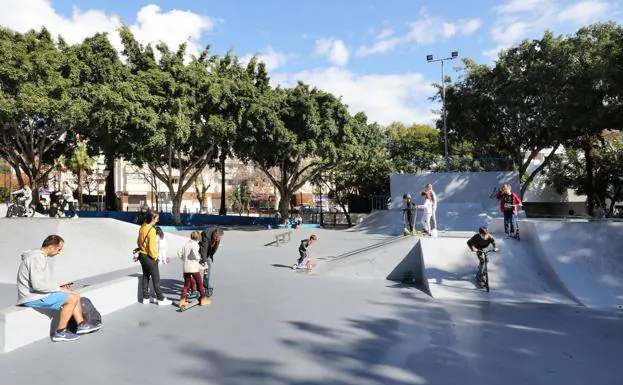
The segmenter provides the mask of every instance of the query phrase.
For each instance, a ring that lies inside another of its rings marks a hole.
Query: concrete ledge
[[[0,353],[6,353],[45,338],[49,338],[58,321],[58,312],[54,311],[40,310],[18,306],[11,306],[0,310]],[[81,296],[88,297],[103,316],[137,303],[137,289],[139,281],[136,277],[128,276],[98,284],[75,289]]]

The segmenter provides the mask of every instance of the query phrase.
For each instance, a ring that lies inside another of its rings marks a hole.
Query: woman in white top
[[[429,192],[432,203],[432,210],[431,225],[431,229],[436,229],[438,228],[436,219],[437,203],[437,197],[435,192],[434,192],[432,184],[428,183],[425,187],[425,192]]]
[[[430,223],[433,212],[433,205],[430,192],[422,192],[422,197],[424,197],[424,204],[415,206],[419,209],[422,209],[424,213],[422,219],[422,223],[424,227],[426,233],[430,235],[431,231],[431,225]]]

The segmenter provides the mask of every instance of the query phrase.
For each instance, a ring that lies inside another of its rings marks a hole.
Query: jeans
[[[297,266],[302,267],[304,268],[307,257],[307,253],[302,251],[299,251],[300,255],[299,259],[297,261]]]
[[[210,283],[213,267],[213,262],[212,258],[207,258],[207,268],[204,274],[204,281],[203,283],[205,287],[205,289],[207,289],[211,288]]]
[[[160,278],[159,271],[158,262],[149,256],[141,253],[138,259],[141,265],[143,274],[142,283],[143,299],[150,299],[149,290],[149,286],[150,278],[152,278],[155,293],[158,300],[162,300],[165,298],[161,291],[160,284]]]
[[[504,225],[505,233],[507,234],[511,234],[515,233],[515,229],[517,229],[518,231],[517,224],[517,217],[516,213],[513,212],[513,210],[505,210],[504,213]]]

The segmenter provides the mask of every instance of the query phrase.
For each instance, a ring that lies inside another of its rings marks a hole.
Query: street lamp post
[[[432,55],[427,55],[426,58],[428,62],[441,62],[441,73],[442,95],[442,107],[443,121],[444,143],[445,156],[446,168],[446,172],[450,172],[450,163],[448,151],[447,129],[446,118],[445,93],[445,84],[444,65],[444,61],[456,59],[458,56],[458,51],[452,51],[450,57],[439,59],[434,59]]]

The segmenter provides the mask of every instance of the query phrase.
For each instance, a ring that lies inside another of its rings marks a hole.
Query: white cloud
[[[495,7],[495,10],[499,13],[503,14],[508,13],[512,13],[531,12],[546,4],[551,2],[551,0],[511,0],[505,4]]]
[[[430,16],[424,7],[422,8],[418,19],[410,23],[408,33],[399,37],[393,37],[393,30],[384,30],[377,38],[376,42],[370,46],[362,46],[356,52],[356,56],[361,57],[376,54],[381,54],[389,51],[400,45],[412,43],[419,44],[431,44],[438,41],[461,35],[471,35],[482,26],[479,19],[462,19],[452,22],[447,21],[441,18]]]
[[[395,121],[407,123],[432,123],[436,117],[431,110],[439,107],[427,100],[435,91],[431,84],[422,74],[416,73],[394,74],[380,74],[358,75],[346,69],[338,67],[327,67],[293,73],[277,73],[272,76],[272,82],[286,86],[293,86],[298,80],[332,93],[343,98],[344,102],[349,105],[350,113],[365,112],[371,121],[376,121],[385,125]]]
[[[394,34],[394,30],[389,28],[385,29],[383,29],[376,37],[377,40],[381,40],[386,39],[390,37]]]
[[[594,22],[608,20],[617,10],[617,3],[613,0],[574,0],[570,2],[561,0],[511,0],[502,5],[494,7],[494,10],[499,16],[491,28],[491,34],[496,48],[483,50],[483,55],[495,59],[500,51],[509,47],[526,38],[540,38],[546,29],[552,30],[558,28],[567,30],[569,27],[574,28]]]
[[[605,1],[591,0],[593,1],[582,1],[572,5],[562,11],[559,15],[559,20],[565,22],[569,22],[581,24],[591,23],[592,22],[598,20],[603,16],[609,14],[607,13],[615,7],[611,4]]]
[[[287,63],[288,59],[288,55],[282,52],[276,51],[272,46],[268,46],[267,48],[255,54],[258,60],[262,62],[266,65],[267,70],[271,71]],[[254,55],[252,54],[247,54],[240,59],[243,64],[248,63]]]
[[[324,56],[328,59],[331,64],[339,66],[343,66],[347,64],[349,57],[349,51],[346,45],[342,40],[331,38],[324,38],[316,40],[315,52],[316,54]]]
[[[119,15],[109,14],[95,8],[84,11],[75,6],[70,17],[58,14],[49,0],[0,0],[0,25],[22,32],[32,29],[39,29],[44,26],[53,34],[62,36],[68,43],[77,43],[98,32],[107,32],[112,43],[119,51],[122,47],[117,30],[123,23]],[[187,42],[189,54],[198,54],[203,48],[199,42],[203,33],[213,30],[215,23],[211,18],[188,11],[175,10],[163,11],[158,5],[150,4],[142,7],[137,13],[136,22],[129,26],[138,41],[144,44],[162,41],[174,50],[182,43]]]

